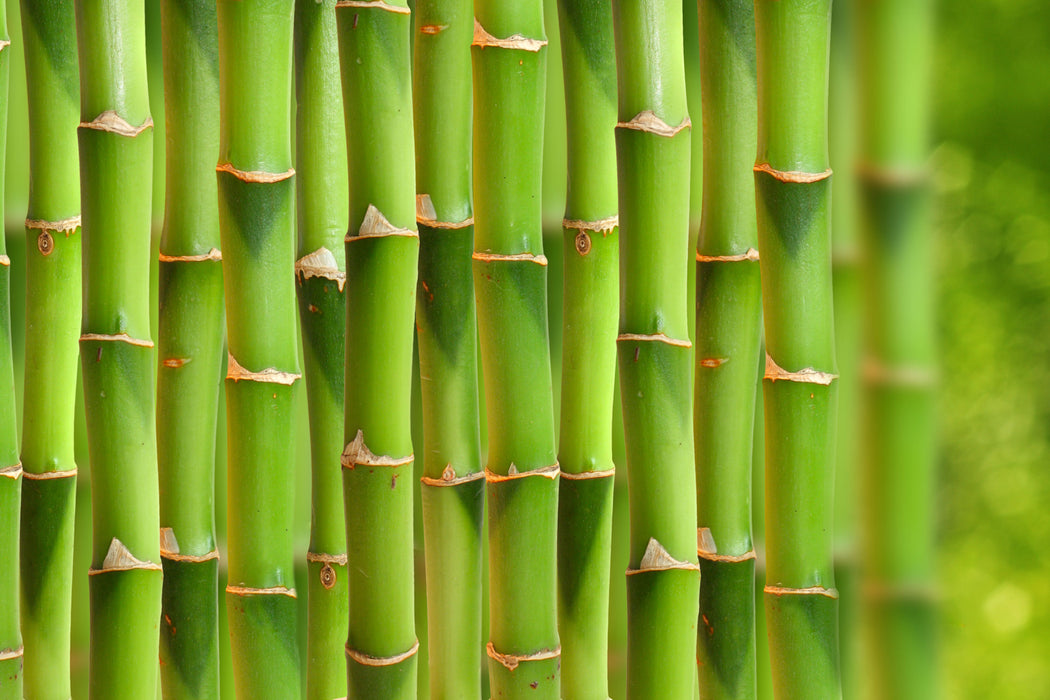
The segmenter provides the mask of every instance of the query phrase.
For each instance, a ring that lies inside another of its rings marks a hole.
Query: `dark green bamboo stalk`
[[[543,256],[541,196],[542,153],[547,50],[542,1],[476,0],[472,55],[474,75],[474,178],[476,231],[473,259],[488,426],[487,489],[489,527],[490,639],[487,648],[492,698],[560,698],[560,651],[556,607],[556,565],[558,486],[546,297],[547,258]]]
[[[0,561],[3,573],[0,577],[0,658],[0,699],[21,700],[23,691],[23,652],[19,621],[19,529],[22,480],[23,471],[18,452],[10,316],[10,260],[6,253],[6,240],[0,242]],[[0,164],[6,151],[8,96],[11,48],[7,27],[6,8],[0,8]],[[3,193],[3,178],[0,174],[0,197]],[[0,203],[0,222],[3,222],[3,207]]]
[[[10,320],[10,259],[6,253],[6,240],[0,242],[0,561],[3,573],[0,577],[0,698],[22,699],[23,648],[19,622],[19,538],[20,508],[23,471],[18,452]],[[11,48],[7,27],[6,8],[0,8],[0,164],[6,151],[8,96]],[[0,198],[3,194],[4,177],[0,174]],[[3,221],[3,207],[0,203],[0,221]]]
[[[344,449],[342,457],[348,557],[353,564],[349,573],[349,633],[346,645],[348,698],[375,700],[415,698],[418,642],[415,634],[413,528],[413,449],[411,437],[411,400],[412,354],[419,241],[415,223],[414,190],[415,186],[410,49],[411,17],[405,0],[341,0],[336,3],[350,174],[349,229],[345,242],[347,272]]]
[[[767,360],[764,390],[766,437],[766,606],[774,689],[777,698],[840,698],[837,625],[838,595],[834,587],[832,552],[832,497],[836,375],[832,315],[830,247],[830,176],[827,148],[827,85],[830,0],[757,0],[756,5],[758,88],[758,156],[755,175]]]
[[[21,3],[30,131],[30,197],[26,223],[26,359],[21,456],[25,474],[22,497],[21,562],[22,634],[28,651],[24,659],[24,696],[44,700],[70,699],[70,650],[73,553],[77,467],[74,455],[74,424],[81,297],[80,176],[78,161],[79,87],[76,47],[68,39],[77,31],[73,5],[57,1]]]
[[[163,620],[161,639],[161,679],[165,700],[219,698],[218,596],[218,552],[215,535],[214,484],[216,425],[224,333],[222,279],[217,193],[214,184],[214,166],[218,156],[219,116],[216,10],[214,3],[161,0],[161,14],[165,93],[166,151],[165,221],[160,244],[158,410],[157,432],[160,479],[161,554],[164,571]]]
[[[925,168],[928,155],[929,82],[932,42],[932,2],[866,1],[857,4],[861,130],[858,171],[864,253],[865,341],[864,398],[866,409],[863,528],[864,618],[868,633],[866,663],[874,698],[936,698],[934,563],[935,366],[936,362],[932,246],[929,224],[929,191]]]
[[[154,355],[150,332],[149,278],[152,170],[152,129],[147,90],[144,5],[120,0],[76,0],[76,13],[81,82],[80,175],[83,210],[83,310],[80,342],[91,470],[92,509],[90,694],[95,699],[142,698],[156,694],[162,580],[159,545],[158,484],[154,394]]]
[[[688,227],[690,167],[690,134],[684,73],[682,11],[679,0],[613,0],[619,90],[617,144],[621,229],[620,262],[620,315],[618,351],[627,451],[631,531],[628,576],[628,698],[688,698],[694,693],[699,573],[696,554],[696,513],[691,391],[692,347],[688,337],[687,271],[689,263]]]
[[[418,0],[415,7],[414,82],[416,153],[417,224],[420,231],[420,261],[416,300],[416,311],[423,411],[424,456],[422,494],[427,579],[430,699],[451,700],[481,696],[481,537],[484,499],[484,476],[480,459],[476,336],[477,330],[471,262],[474,235],[471,194],[471,90],[470,43],[473,32],[472,0]]]
[[[348,222],[346,149],[334,0],[297,0],[295,25],[298,253],[296,275],[310,421],[312,514],[310,548],[307,554],[308,584],[307,697],[313,700],[329,700],[346,695],[346,669],[343,648],[347,635],[347,558],[340,471],[337,459],[342,450],[344,329],[345,325],[345,271],[343,241]]]
[[[234,675],[238,698],[294,699],[301,695],[294,581],[293,505],[294,483],[293,403],[295,382],[299,379],[295,319],[294,261],[295,190],[291,156],[291,94],[294,4],[292,0],[222,0],[218,5],[219,94],[221,128],[218,173],[219,212],[229,355],[226,382],[228,450],[228,584],[226,589]]]
[[[698,634],[698,662],[701,698],[750,699],[756,695],[755,580],[755,553],[752,540],[751,473],[756,387],[755,369],[760,345],[761,303],[753,165],[756,147],[756,76],[754,34],[754,6],[752,0],[703,0],[699,1],[700,59],[704,124],[704,201],[697,256],[695,419],[698,543],[702,580]]]
[[[562,642],[562,698],[569,700],[607,700],[609,693],[607,673],[610,558],[613,500],[612,420],[618,312],[618,234],[615,137],[616,111],[616,71],[611,8],[601,0],[560,0],[559,10],[567,119],[568,187],[564,224],[563,356],[559,461],[563,469],[559,497],[558,573],[559,577],[559,632]]]

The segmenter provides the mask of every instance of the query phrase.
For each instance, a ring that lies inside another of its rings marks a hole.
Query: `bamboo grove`
[[[0,699],[80,697],[75,682],[79,576],[89,592],[88,698],[383,700],[672,698],[827,700],[873,687],[878,698],[934,698],[933,454],[934,314],[926,173],[930,2],[839,0],[831,45],[832,0],[619,0],[24,0],[13,40],[0,13],[0,155],[6,140],[12,48],[24,52],[30,188],[19,253],[0,245]],[[561,122],[563,212],[545,204],[545,161]],[[12,327],[11,300],[25,298],[25,331]],[[90,532],[77,517],[78,491],[90,494]],[[76,570],[76,542],[90,534],[89,564]],[[78,451],[77,416],[86,420],[87,460]],[[154,133],[163,134],[163,171],[154,168]],[[164,175],[163,202],[152,202],[154,172]]]

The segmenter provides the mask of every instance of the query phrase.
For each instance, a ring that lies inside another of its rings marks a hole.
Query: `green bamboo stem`
[[[344,329],[345,325],[345,271],[343,241],[348,222],[346,148],[334,1],[297,0],[295,22],[298,255],[296,285],[303,340],[304,372],[310,416],[312,516],[308,554],[307,698],[323,700],[346,696],[346,668],[343,648],[347,635],[347,559],[340,470],[336,459],[342,450]]]
[[[760,346],[761,302],[753,164],[756,147],[756,75],[754,35],[754,6],[752,0],[708,0],[699,3],[705,184],[696,269],[697,278],[695,412],[698,548],[702,577],[698,639],[699,681],[702,698],[754,698],[756,693],[755,582],[755,551],[752,539],[751,474],[756,388],[755,368]]]
[[[937,696],[935,643],[934,556],[935,373],[936,367],[934,296],[927,174],[929,103],[933,3],[888,1],[857,3],[861,131],[858,167],[864,260],[865,335],[864,390],[866,424],[862,514],[864,617],[868,632],[866,662],[873,698],[932,698]]]
[[[18,700],[23,697],[23,653],[19,614],[19,540],[20,510],[23,468],[19,460],[10,316],[10,259],[6,253],[6,239],[0,242],[0,568],[4,572],[0,578],[0,660],[0,698]],[[0,8],[0,164],[6,151],[8,96],[11,48],[7,27],[6,8]],[[0,174],[0,196],[3,192],[4,177]],[[3,206],[0,204],[0,221],[3,221]]]
[[[79,135],[81,196],[83,207],[83,306],[80,342],[88,434],[92,499],[92,552],[90,576],[90,694],[92,698],[143,698],[156,694],[162,578],[159,545],[158,485],[154,395],[154,355],[150,332],[149,278],[152,170],[152,129],[147,90],[144,8],[141,3],[94,0],[77,0],[76,13],[81,85],[81,120]]]
[[[473,32],[472,0],[418,0],[415,7],[414,84],[416,155],[417,224],[420,232],[419,279],[415,296],[423,413],[424,463],[421,490],[427,576],[430,698],[442,700],[481,696],[482,623],[481,618],[482,532],[484,485],[480,454],[476,332],[477,328],[471,262],[474,235],[471,194],[471,112],[472,108],[470,43]]]
[[[568,188],[563,229],[564,272],[563,351],[560,438],[558,460],[562,467],[559,501],[558,559],[559,632],[562,642],[562,698],[569,700],[608,700],[608,661],[609,592],[614,472],[612,449],[612,424],[618,312],[618,232],[615,136],[616,112],[616,79],[612,16],[609,4],[600,0],[560,0],[559,11],[567,120]]]
[[[160,244],[157,427],[160,498],[161,552],[164,571],[163,620],[161,639],[161,679],[165,700],[219,698],[218,611],[218,552],[215,535],[214,480],[216,428],[224,330],[222,280],[217,196],[213,171],[218,154],[219,116],[216,13],[214,3],[161,0],[161,12],[164,73],[166,138],[165,219]]]
[[[77,30],[73,4],[57,2],[23,2],[21,6],[30,130],[30,194],[26,225],[26,358],[21,459],[25,473],[22,496],[21,563],[21,625],[27,652],[24,658],[25,697],[53,700],[70,699],[70,649],[74,529],[77,467],[74,454],[74,423],[79,345],[81,293],[80,180],[76,127],[79,123],[79,88],[76,46],[67,39]]]
[[[0,698],[21,700],[23,685],[23,651],[19,620],[19,539],[20,509],[23,472],[18,453],[10,315],[10,259],[6,253],[6,240],[0,242],[0,561],[3,573],[0,577]],[[0,164],[6,151],[8,96],[11,48],[7,25],[6,8],[0,8]],[[4,178],[0,174],[0,197],[3,193]],[[4,207],[0,204],[0,222]]]
[[[347,278],[343,477],[348,557],[354,563],[349,572],[349,633],[346,645],[348,698],[379,699],[415,698],[418,642],[415,634],[413,528],[413,447],[411,437],[411,390],[415,296],[419,247],[414,201],[415,180],[410,50],[411,16],[405,0],[342,0],[336,10],[338,25],[350,175],[349,226],[345,247]]]
[[[547,262],[542,243],[541,179],[547,48],[542,1],[478,0],[475,4],[475,29],[472,52],[475,94],[474,129],[475,252],[473,256],[489,444],[486,468],[489,512],[490,641],[487,646],[491,692],[493,698],[560,698],[560,651],[556,607],[556,568],[558,485],[546,297]]]
[[[226,591],[237,697],[289,699],[301,696],[294,581],[293,509],[294,481],[293,399],[298,375],[294,278],[294,173],[291,156],[291,94],[294,3],[290,0],[222,0],[218,5],[220,140],[218,174],[219,212],[229,355],[226,381],[228,452],[228,583]]]
[[[679,0],[613,1],[619,88],[617,142],[621,226],[620,255],[620,314],[618,351],[627,453],[631,531],[628,576],[628,698],[688,698],[694,693],[699,579],[695,528],[696,512],[692,416],[692,348],[688,338],[687,268],[689,264],[688,229],[690,165],[690,134],[684,70],[682,11]]]
[[[758,157],[755,175],[767,362],[764,383],[766,439],[766,606],[774,689],[777,698],[840,698],[837,625],[838,604],[832,563],[832,496],[836,375],[832,316],[830,244],[830,175],[827,148],[827,84],[830,0],[760,0],[756,4],[758,87]]]
[[[832,266],[835,348],[839,371],[835,461],[834,546],[836,584],[840,593],[839,628],[841,674],[844,699],[862,696],[862,687],[857,676],[860,629],[858,623],[859,604],[856,587],[859,562],[858,541],[858,515],[859,505],[857,484],[862,456],[860,388],[862,310],[861,306],[860,245],[858,238],[856,188],[854,172],[857,132],[855,45],[853,0],[835,2],[833,13],[829,78],[829,136],[831,163],[835,176],[832,209]]]

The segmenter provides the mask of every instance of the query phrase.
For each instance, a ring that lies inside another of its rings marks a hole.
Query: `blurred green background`
[[[1050,6],[1043,0],[974,0],[966,3],[940,3],[932,93],[934,112],[931,164],[937,204],[934,233],[938,242],[939,326],[941,365],[938,530],[941,616],[940,669],[944,698],[1050,698],[1050,453],[1050,143]],[[17,365],[21,364],[24,321],[24,213],[26,208],[28,153],[24,76],[17,3],[8,0],[12,53],[5,220],[12,260],[12,317]],[[552,0],[547,0],[551,52],[544,206],[550,236],[552,328],[557,356],[560,319],[560,229],[564,186],[562,104],[556,21]],[[156,0],[146,0],[151,52],[151,77],[158,160],[154,209],[162,212],[163,107],[160,86],[159,23]],[[614,553],[611,671],[617,698],[623,692],[623,576],[626,554]],[[82,651],[87,645],[86,552],[82,546],[76,564],[75,643]],[[308,445],[305,426],[298,441],[303,489],[297,494],[302,553],[306,551],[308,520]],[[90,526],[86,444],[80,440],[79,541],[86,544]],[[73,660],[77,698],[86,688],[86,653],[77,652]],[[619,488],[615,537],[626,539],[625,493]],[[426,640],[421,597],[417,613],[421,641]],[[220,476],[225,445],[219,440]]]

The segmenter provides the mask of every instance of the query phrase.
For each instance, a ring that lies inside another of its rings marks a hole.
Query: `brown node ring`
[[[508,670],[513,672],[521,663],[525,662],[546,660],[559,658],[561,654],[561,647],[559,646],[552,649],[545,649],[529,654],[520,655],[510,654],[505,654],[497,651],[491,641],[486,644],[486,651],[488,656],[502,665]]]
[[[351,648],[349,645],[345,646],[345,652],[348,657],[361,665],[379,667],[395,665],[409,659],[417,653],[419,648],[419,643],[417,639],[410,649],[403,653],[388,657],[380,657],[372,656]]]

